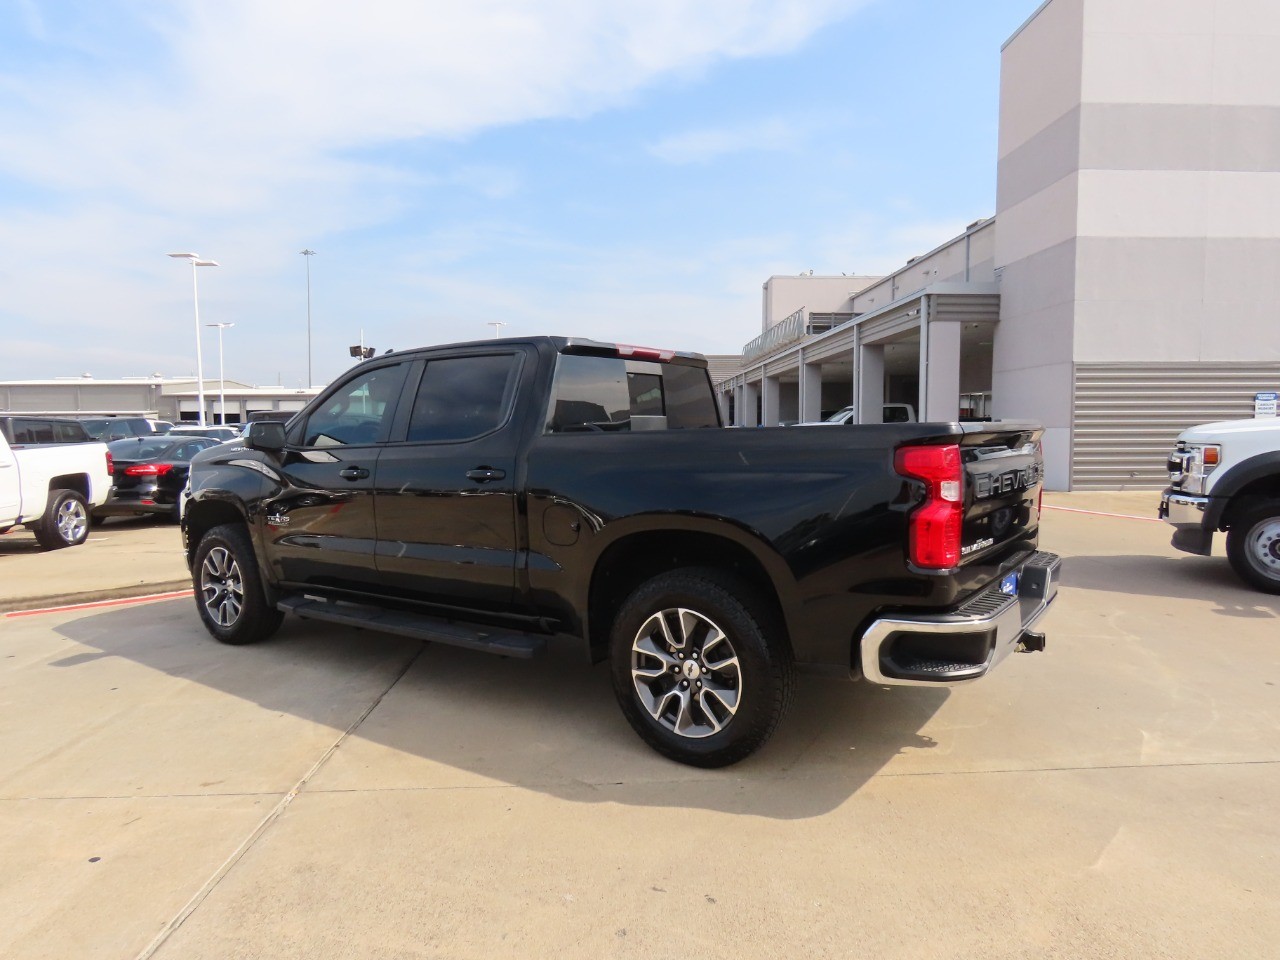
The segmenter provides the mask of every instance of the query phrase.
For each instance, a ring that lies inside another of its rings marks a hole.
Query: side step
[[[511,657],[527,659],[543,652],[548,644],[543,636],[485,626],[469,625],[426,615],[354,604],[312,599],[304,596],[292,596],[281,599],[276,605],[279,610],[306,618],[327,621],[427,641],[432,641]]]

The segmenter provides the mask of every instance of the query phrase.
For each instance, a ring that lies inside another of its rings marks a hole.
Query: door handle
[[[481,467],[467,471],[466,478],[479,482],[486,482],[498,480],[505,478],[505,472],[500,469]]]
[[[359,467],[350,467],[344,469],[339,472],[339,476],[345,479],[353,481],[366,478],[370,476],[369,470]]]

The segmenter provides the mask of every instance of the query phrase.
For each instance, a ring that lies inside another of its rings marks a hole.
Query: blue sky
[[[559,333],[720,353],[736,352],[759,331],[760,283],[774,273],[885,273],[993,212],[1000,45],[1035,8],[1035,0],[959,4],[942,0],[472,0],[468,3],[118,2],[0,0],[0,377],[187,375],[195,369],[190,268],[164,253],[190,250],[221,264],[200,271],[201,321],[235,322],[225,336],[227,375],[250,383],[300,385],[306,374],[305,246],[311,248],[315,381],[324,383],[351,363],[345,348],[364,335],[378,350],[488,337],[499,320],[505,335]],[[216,337],[205,330],[206,375],[216,370]]]

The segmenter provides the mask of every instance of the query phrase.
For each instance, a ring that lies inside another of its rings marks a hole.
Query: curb
[[[155,583],[140,583],[119,587],[79,592],[17,598],[0,598],[0,615],[32,611],[42,611],[61,606],[89,604],[104,601],[132,599],[170,593],[190,591],[193,585],[190,576],[182,579]]]

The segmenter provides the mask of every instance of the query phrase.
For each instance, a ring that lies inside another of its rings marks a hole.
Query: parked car
[[[796,669],[886,684],[941,686],[981,678],[1015,648],[1041,649],[1045,638],[1034,626],[1056,595],[1060,560],[1037,549],[1042,472],[1041,427],[1033,423],[873,425],[831,433],[790,429],[722,430],[704,357],[561,337],[474,342],[384,355],[349,370],[288,423],[253,423],[247,443],[204,450],[192,464],[182,527],[199,617],[210,635],[230,645],[263,640],[279,627],[285,612],[517,657],[536,656],[554,636],[575,642],[593,662],[609,662],[621,711],[640,737],[665,756],[698,766],[723,766],[749,755],[769,739],[792,696]]]
[[[1210,557],[1215,533],[1225,531],[1228,562],[1244,582],[1263,592],[1280,593],[1280,418],[1262,418],[1208,423],[1181,432],[1167,464],[1171,484],[1163,493],[1158,515],[1173,526],[1172,546],[1188,553]]]
[[[157,419],[152,419],[148,418],[147,422],[151,427],[154,434],[166,434],[174,428],[175,424],[169,421]]]
[[[139,417],[80,417],[80,422],[93,438],[107,442],[128,437],[149,436],[156,434],[149,419]]]
[[[114,460],[113,483],[109,499],[94,511],[100,517],[119,515],[166,514],[176,523],[180,516],[180,495],[187,480],[191,459],[199,452],[219,444],[218,440],[200,436],[175,436],[171,434],[115,440],[107,446]]]
[[[220,425],[203,427],[197,426],[182,425],[174,427],[165,434],[169,436],[200,436],[215,439],[222,442],[241,438],[241,430],[237,427]]]
[[[72,418],[41,417],[22,415],[0,415],[0,432],[11,446],[20,448],[27,446],[89,442],[93,440],[82,424]]]
[[[93,441],[60,445],[10,446],[4,432],[0,430],[0,534],[7,533],[15,526],[22,525],[33,531],[38,542],[45,550],[80,545],[89,535],[91,511],[106,501],[111,487],[111,456],[105,445]]]

